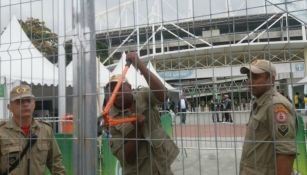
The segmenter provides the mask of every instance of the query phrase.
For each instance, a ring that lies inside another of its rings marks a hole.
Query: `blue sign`
[[[298,71],[304,71],[304,64],[302,63],[297,63],[299,64],[295,64],[295,70]]]
[[[159,72],[159,74],[162,78],[166,80],[177,79],[188,78],[192,76],[192,70],[183,70],[179,71],[171,71]]]

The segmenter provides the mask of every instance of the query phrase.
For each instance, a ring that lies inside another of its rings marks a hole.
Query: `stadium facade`
[[[111,59],[116,60],[123,51],[137,50],[144,62],[151,61],[161,76],[175,87],[183,91],[187,97],[194,97],[209,98],[213,95],[228,93],[234,96],[248,97],[248,93],[245,85],[246,77],[241,75],[239,71],[240,66],[250,62],[253,58],[261,58],[270,60],[276,64],[278,72],[277,81],[277,89],[291,97],[294,91],[304,91],[303,84],[296,83],[305,76],[307,49],[305,22],[298,13],[299,8],[291,12],[284,10],[296,4],[285,5],[277,2],[263,1],[252,2],[235,0],[230,2],[225,0],[213,1],[186,1],[180,0],[174,1],[131,1],[110,4],[104,11],[96,15],[97,38],[108,44],[109,57],[106,62]],[[109,65],[110,70],[115,66]]]

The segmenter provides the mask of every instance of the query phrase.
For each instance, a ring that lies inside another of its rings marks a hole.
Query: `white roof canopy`
[[[45,85],[57,85],[58,81],[58,68],[43,56],[34,46],[21,27],[17,19],[13,17],[10,23],[6,28],[1,36],[0,45],[0,77],[5,77],[7,82],[12,82],[17,80],[24,81],[28,83],[38,84]]]
[[[145,78],[143,77],[139,71],[140,70],[137,70],[131,65],[127,73],[126,78],[131,85],[133,89],[140,87],[149,87],[147,82]],[[112,73],[113,75],[118,74],[122,74],[123,71],[126,64],[126,55],[127,54],[123,53],[121,58],[119,62],[117,64],[115,68]],[[167,89],[168,90],[172,91],[176,91],[176,89],[170,85],[162,78],[161,78],[152,65],[151,62],[148,62],[147,67],[154,75],[158,77],[158,78],[164,85]]]
[[[307,84],[307,76],[305,76],[305,77],[297,82],[297,84],[301,85],[306,84]]]
[[[97,62],[97,73],[99,72],[98,76],[97,74],[97,80],[99,76],[99,82],[97,82],[97,84],[100,83],[100,86],[103,87],[109,82],[110,72],[101,62]],[[73,79],[73,61],[72,61],[67,65],[66,70],[66,80],[68,85],[72,85]]]
[[[145,79],[141,74],[139,71],[138,71],[131,65],[126,75],[126,78],[131,85],[133,90],[139,87],[149,87]],[[122,74],[123,71],[125,67],[126,63],[126,55],[127,54],[123,53],[121,58],[119,62],[117,64],[115,68],[112,73],[114,75],[118,74]]]
[[[177,89],[173,87],[169,84],[161,77],[160,76],[156,71],[151,62],[149,61],[147,65],[147,67],[154,75],[158,77],[159,80],[163,83],[167,90],[173,90],[173,91]]]

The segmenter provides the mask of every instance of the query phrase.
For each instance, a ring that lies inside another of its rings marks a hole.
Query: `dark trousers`
[[[298,109],[299,109],[299,104],[295,104],[295,108]]]
[[[231,119],[231,114],[229,112],[225,112],[224,114],[225,118],[225,121],[228,122],[233,122],[232,117]]]
[[[213,111],[212,114],[212,118],[213,122],[220,122],[219,117],[219,113],[217,111]]]
[[[180,119],[182,124],[185,124],[186,122],[186,109],[180,109],[180,113],[181,111],[180,115]]]

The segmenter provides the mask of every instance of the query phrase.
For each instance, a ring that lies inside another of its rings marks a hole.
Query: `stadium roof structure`
[[[279,78],[287,78],[290,70],[298,78],[303,75],[303,69],[294,69],[293,65],[301,67],[305,60],[304,54],[307,47],[306,32],[306,11],[303,1],[295,1],[287,2],[279,0],[265,0],[249,2],[236,0],[227,2],[222,0],[212,1],[195,1],[191,2],[180,0],[173,4],[171,0],[166,2],[152,0],[149,5],[142,2],[129,0],[124,2],[112,3],[111,8],[107,8],[96,16],[97,32],[97,38],[105,38],[109,44],[109,56],[104,63],[111,59],[117,58],[120,53],[130,50],[136,50],[144,62],[150,61],[155,64],[156,69],[162,77],[175,87],[182,89],[187,88],[194,88],[193,83],[203,81],[210,84],[218,82],[223,78],[224,83],[236,81],[240,82],[244,79],[237,69],[241,66],[248,63],[256,57],[270,60],[275,63],[287,68],[281,71]],[[148,9],[140,7],[149,6],[153,8]],[[164,75],[176,75],[171,78]],[[206,4],[211,6],[205,6],[200,4]],[[108,67],[113,68],[115,64]],[[186,74],[191,76],[181,76]]]

